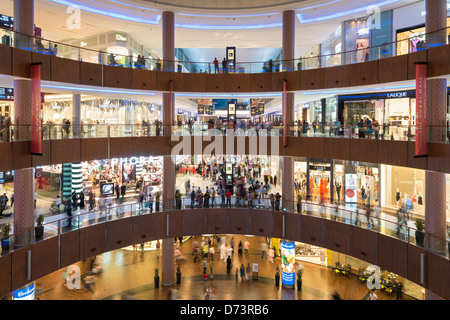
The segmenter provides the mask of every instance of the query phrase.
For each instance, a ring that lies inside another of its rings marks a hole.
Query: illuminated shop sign
[[[385,95],[389,98],[398,98],[407,97],[408,95],[408,93],[406,92],[395,92],[393,93],[388,93]]]
[[[367,27],[365,27],[357,30],[357,34],[360,36],[367,35],[369,34],[369,28]]]

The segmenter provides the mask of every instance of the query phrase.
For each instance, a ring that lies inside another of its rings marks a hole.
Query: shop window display
[[[110,134],[113,136],[124,135],[128,133],[141,134],[145,134],[146,128],[144,124],[147,122],[153,122],[160,119],[160,114],[161,106],[150,102],[138,100],[116,99],[110,99],[87,96],[81,96],[81,102],[80,119],[82,124],[81,133],[93,137],[106,135],[107,128],[102,126],[97,126],[100,124],[119,125],[117,126],[112,126]],[[46,97],[46,102],[42,104],[43,122],[47,125],[61,125],[65,119],[72,119],[72,96],[60,96],[52,97],[51,95]],[[50,127],[48,134],[53,137],[57,135],[57,129]]]
[[[410,214],[424,215],[425,211],[425,171],[411,168],[381,165],[382,174],[385,181],[382,186],[382,202],[381,204],[385,210],[389,210],[395,212],[400,208],[405,207]]]

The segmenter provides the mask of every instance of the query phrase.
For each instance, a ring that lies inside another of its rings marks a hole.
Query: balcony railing
[[[416,232],[417,228],[409,226],[406,220],[386,215],[382,218],[378,208],[369,211],[366,207],[356,207],[352,208],[344,207],[333,204],[321,204],[307,201],[297,202],[286,201],[279,199],[253,198],[234,196],[227,198],[221,195],[208,199],[195,197],[193,201],[190,197],[181,197],[176,199],[147,202],[135,202],[112,206],[105,205],[94,210],[79,214],[74,210],[72,216],[46,222],[42,225],[44,229],[43,236],[37,239],[35,235],[37,226],[15,234],[13,225],[10,234],[2,237],[2,242],[8,241],[9,250],[2,249],[2,255],[13,250],[42,240],[52,238],[68,232],[98,224],[135,216],[151,214],[158,212],[168,212],[176,210],[183,210],[187,213],[191,209],[205,209],[212,210],[219,208],[226,208],[275,211],[293,213],[335,221],[370,230],[415,245],[422,247],[448,259],[449,257],[450,243],[447,239],[443,239],[424,232]]]
[[[227,125],[218,124],[212,125],[196,123],[192,125],[184,124],[170,126],[153,124],[144,125],[140,124],[115,124],[51,125],[41,125],[41,140],[77,139],[92,138],[135,137],[181,136],[283,136],[283,126],[275,124]],[[309,137],[388,140],[401,141],[415,141],[416,130],[415,126],[381,125],[377,129],[354,125],[320,125],[296,126],[289,126],[286,133],[288,137]],[[17,141],[31,141],[31,125],[10,125],[8,126],[0,126],[0,141],[8,142]],[[450,143],[450,126],[428,126],[427,137],[429,142]]]
[[[370,61],[416,52],[430,48],[447,44],[450,27],[435,32],[417,36],[417,45],[413,47],[409,45],[413,38],[399,40],[379,45],[326,55],[319,55],[289,60],[277,60],[224,63],[220,60],[217,69],[212,61],[175,61],[169,60],[142,58],[138,60],[137,57],[79,47],[38,37],[29,36],[7,29],[0,29],[0,37],[2,37],[2,44],[47,55],[51,55],[73,60],[127,68],[174,72],[199,73],[207,73],[211,74],[218,73],[224,74],[229,73],[255,73],[292,71],[314,69],[333,66],[345,65]],[[397,50],[401,47],[406,47],[406,51]]]

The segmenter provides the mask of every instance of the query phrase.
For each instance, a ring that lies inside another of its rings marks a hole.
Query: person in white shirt
[[[59,196],[60,195],[58,195],[55,201],[55,203],[58,209],[58,213],[60,211],[61,199]]]
[[[209,248],[209,252],[210,260],[213,261],[214,261],[214,254],[215,252],[214,247],[212,244]]]
[[[374,291],[376,290],[372,289],[370,292],[369,296],[369,300],[377,300],[377,296]]]

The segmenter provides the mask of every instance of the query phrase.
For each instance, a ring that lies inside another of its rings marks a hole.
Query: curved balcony
[[[337,134],[335,126],[322,126],[315,133],[312,129],[305,134],[299,127],[290,127],[286,133],[286,141],[283,137],[283,127],[273,126],[237,128],[236,130],[224,128],[211,128],[180,126],[134,125],[90,125],[65,127],[58,125],[44,126],[42,128],[42,146],[43,156],[30,155],[31,143],[30,126],[10,127],[2,132],[1,136],[13,141],[0,143],[0,171],[5,171],[54,164],[135,156],[188,155],[205,153],[212,154],[251,154],[300,157],[325,158],[387,164],[448,173],[450,172],[450,144],[448,139],[449,127],[429,128],[428,157],[415,158],[414,128],[386,127],[380,129],[379,139],[367,136],[362,138],[354,132],[355,128],[344,126]]]
[[[410,80],[415,80],[415,62],[428,62],[428,77],[442,76],[450,74],[450,48],[447,44],[447,28],[424,36],[430,40],[418,51],[396,56],[395,49],[400,42],[365,48],[371,54],[367,60],[357,61],[358,51],[348,51],[328,56],[320,56],[272,62],[272,67],[268,66],[268,62],[238,62],[230,71],[226,65],[218,74],[214,74],[214,65],[211,73],[196,73],[191,65],[204,65],[207,69],[213,62],[159,61],[146,59],[138,62],[127,56],[120,57],[125,63],[119,65],[114,57],[107,53],[69,45],[41,38],[31,37],[12,31],[0,30],[9,37],[11,46],[0,44],[0,74],[24,78],[31,78],[30,63],[42,63],[41,75],[43,80],[83,85],[141,90],[184,92],[283,92],[283,81],[287,80],[287,91],[294,91],[349,87]],[[56,44],[58,48],[58,55],[50,51]],[[329,61],[342,61],[337,65],[330,65]]]
[[[366,212],[341,207],[320,205],[303,201],[301,205],[285,201],[251,200],[239,198],[231,198],[229,202],[217,197],[216,206],[206,208],[201,205],[191,203],[191,199],[180,199],[154,202],[150,206],[146,203],[131,203],[78,214],[74,212],[74,217],[58,219],[58,217],[47,218],[43,226],[44,230],[42,238],[35,239],[35,228],[9,235],[10,250],[3,250],[0,259],[0,266],[4,272],[0,280],[0,294],[5,294],[45,275],[76,262],[102,253],[145,241],[190,235],[213,234],[238,234],[273,237],[303,242],[340,252],[379,266],[410,280],[446,299],[450,298],[450,275],[441,272],[449,267],[448,242],[444,239],[438,239],[424,233],[424,241],[421,240],[415,229],[386,217],[380,217],[375,211],[368,217]]]

